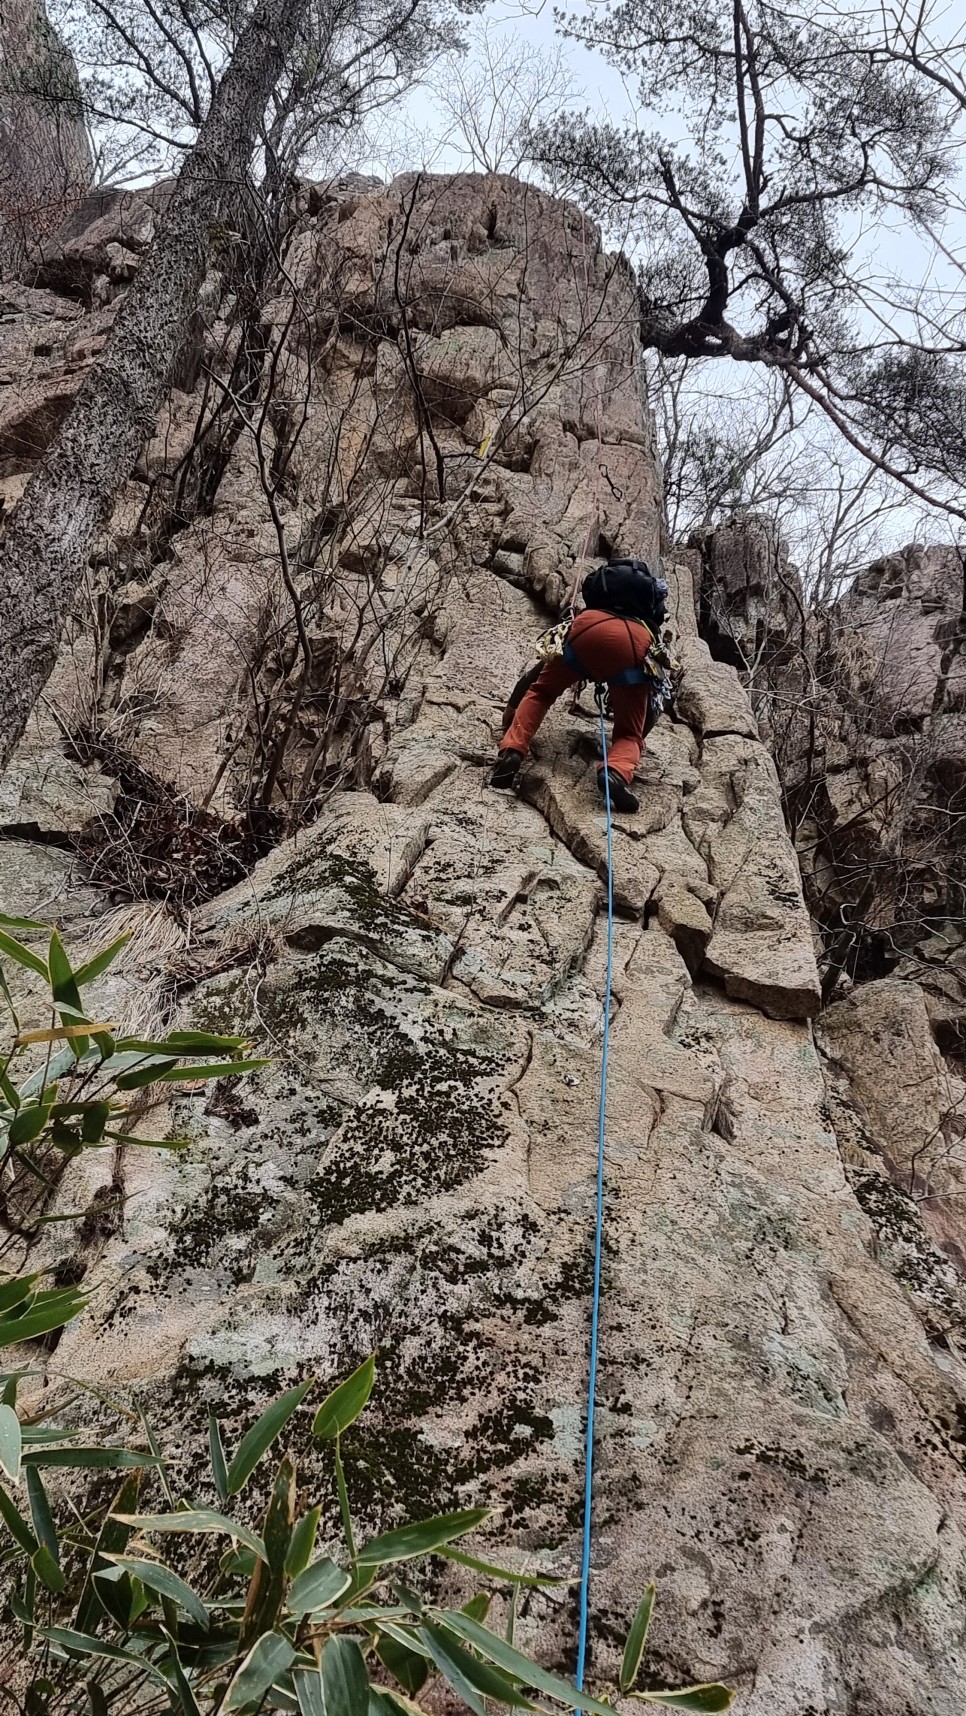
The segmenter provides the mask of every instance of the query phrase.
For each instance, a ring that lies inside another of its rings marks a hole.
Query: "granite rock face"
[[[966,1046],[966,957],[962,925],[966,916],[966,581],[962,554],[949,548],[911,548],[868,567],[825,620],[817,645],[828,665],[829,695],[817,730],[827,786],[812,815],[820,836],[814,864],[834,872],[833,897],[858,924],[864,943],[858,976],[895,975],[922,983],[942,1045],[961,1054]]]
[[[759,656],[748,679],[756,708],[768,724],[801,859],[806,898],[819,932],[823,991],[830,1002],[819,1032],[841,1125],[862,1136],[854,1166],[860,1191],[871,1163],[892,1182],[894,1220],[903,1231],[909,1205],[956,1272],[962,1269],[966,1238],[959,1181],[966,1168],[966,847],[966,589],[962,554],[949,548],[909,548],[868,566],[838,600],[803,623],[801,589],[770,533],[755,520],[706,534],[700,545],[703,628],[713,644],[729,628],[733,638],[759,637]],[[892,1195],[871,1188],[883,1211]]]
[[[192,1140],[185,1154],[130,1153],[98,1170],[123,1195],[114,1225],[50,1224],[34,1264],[71,1250],[97,1305],[63,1335],[57,1367],[145,1398],[188,1483],[202,1466],[208,1404],[234,1438],[273,1391],[303,1375],[335,1376],[379,1346],[382,1379],[373,1410],[346,1441],[367,1525],[485,1498],[501,1507],[479,1549],[572,1577],[578,1560],[606,924],[606,829],[591,775],[600,743],[591,696],[556,705],[511,796],[487,786],[504,698],[588,557],[608,550],[653,554],[662,525],[629,281],[577,211],[504,178],[307,189],[287,267],[305,310],[284,350],[288,394],[311,375],[311,399],[294,444],[281,417],[270,430],[286,454],[283,547],[317,677],[298,678],[298,624],[249,436],[236,439],[212,504],[150,565],[135,525],[158,449],[120,502],[105,555],[105,612],[139,616],[108,637],[97,707],[145,768],[227,819],[246,815],[252,780],[276,818],[271,846],[238,884],[185,913],[145,904],[110,1004],[145,995],[210,1029],[250,1032],[273,1063],[246,1083],[175,1093],[166,1123]],[[960,1716],[966,1505],[962,1457],[963,1373],[949,1332],[961,1310],[957,1271],[910,1193],[889,1226],[866,1182],[891,1189],[872,1136],[889,1098],[870,1076],[864,1115],[827,1083],[809,1023],[821,1004],[811,927],[772,760],[737,674],[700,640],[689,563],[669,565],[683,679],[676,717],[657,722],[640,769],[641,814],[614,818],[615,927],[591,1674],[613,1675],[622,1634],[649,1577],[661,1588],[648,1665],[655,1678],[732,1680],[750,1716]],[[36,887],[72,943],[109,936],[118,916],[65,864]],[[572,1591],[526,1600],[518,1635],[547,1660],[573,1664]],[[821,1026],[845,1076],[864,1069],[862,1038],[833,1007]],[[0,885],[30,910],[29,842],[0,842]],[[295,734],[265,796],[258,728],[272,709]],[[97,1172],[85,1163],[57,1191],[58,1214],[98,1197]],[[386,635],[406,643],[391,675],[373,662]],[[189,393],[173,400],[160,438],[190,417]],[[271,638],[277,679],[251,656],[257,638]],[[929,1033],[910,1009],[906,1030],[925,1056]],[[306,570],[313,527],[331,546]],[[305,1449],[304,1482],[326,1482]],[[323,738],[329,775],[308,766]],[[287,325],[283,280],[272,325]]]

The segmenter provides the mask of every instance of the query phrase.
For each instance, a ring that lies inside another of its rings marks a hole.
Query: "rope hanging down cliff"
[[[586,1424],[584,1508],[579,1603],[579,1621],[576,1684],[583,1691],[589,1617],[591,1543],[593,1511],[593,1468],[597,1372],[598,1364],[603,1228],[606,1103],[613,965],[613,852],[612,821],[605,713],[605,688],[598,685],[596,692],[599,711],[605,792],[607,865],[607,948],[598,1126],[594,1258],[588,1397]]]

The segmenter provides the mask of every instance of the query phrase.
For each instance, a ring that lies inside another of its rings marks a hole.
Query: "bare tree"
[[[306,0],[260,0],[241,35],[184,166],[149,256],[120,311],[105,351],[82,389],[59,434],[39,464],[16,511],[6,537],[0,593],[0,632],[16,643],[16,653],[0,689],[0,764],[6,761],[53,666],[63,622],[81,578],[95,534],[118,487],[130,471],[154,423],[170,367],[194,309],[211,250],[213,233],[239,201],[268,97],[279,81],[305,15]]]
[[[211,0],[49,0],[54,14],[79,67],[82,95],[97,153],[98,177],[109,184],[173,173],[196,137],[216,84],[233,56],[248,9]],[[282,176],[296,171],[323,172],[346,136],[398,98],[428,61],[460,44],[456,12],[442,0],[304,0],[299,48],[268,98],[260,139],[265,159]]]
[[[557,188],[579,193],[604,219],[631,214],[637,219],[642,338],[646,347],[674,360],[721,360],[779,370],[804,398],[813,402],[848,445],[920,500],[965,517],[960,488],[966,467],[966,329],[958,252],[947,232],[948,270],[938,269],[933,242],[921,271],[922,239],[960,209],[953,164],[962,138],[964,110],[957,89],[945,85],[941,68],[958,54],[952,11],[917,0],[917,16],[930,15],[946,35],[926,52],[909,8],[900,5],[901,28],[872,6],[863,12],[842,0],[805,0],[791,12],[773,0],[732,0],[724,12],[702,0],[625,1],[567,20],[565,32],[598,49],[637,87],[641,119],[622,125],[565,115],[534,127],[532,151]],[[893,254],[896,227],[906,235],[906,273],[875,267],[863,230],[887,234]],[[913,48],[899,52],[904,28]]]
[[[914,506],[907,492],[844,442],[811,399],[804,398],[784,372],[769,369],[754,377],[742,371],[740,388],[733,373],[650,354],[648,372],[657,423],[669,533],[676,542],[736,517],[766,518],[784,542],[800,576],[804,598],[814,608],[836,599],[854,576],[867,562],[923,533],[936,534],[937,522],[925,506]]]
[[[527,43],[518,33],[507,33],[489,23],[479,26],[471,36],[468,54],[449,53],[427,81],[442,120],[442,136],[434,146],[454,151],[470,168],[488,173],[518,174],[529,157],[528,134],[536,127],[570,106],[577,93],[577,83],[562,49],[544,50]]]
[[[184,161],[150,254],[116,320],[107,349],[78,396],[59,436],[34,474],[6,538],[7,575],[0,616],[20,642],[19,664],[0,697],[0,761],[11,749],[53,664],[60,628],[98,527],[152,428],[176,354],[195,311],[200,285],[214,255],[229,263],[241,250],[251,343],[242,355],[249,390],[258,386],[258,299],[282,243],[295,169],[362,112],[389,100],[430,56],[457,41],[451,12],[426,0],[259,0],[248,13],[212,0],[186,5],[185,0],[79,0],[63,17],[97,20],[94,73],[85,77],[85,104],[95,131],[119,127],[135,137],[126,165]],[[228,434],[238,434],[238,418],[228,413]]]

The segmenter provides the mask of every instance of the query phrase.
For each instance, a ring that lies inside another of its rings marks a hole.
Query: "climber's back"
[[[593,570],[583,581],[582,594],[586,606],[568,627],[556,628],[558,649],[532,677],[507,726],[490,784],[501,789],[511,788],[535,732],[554,701],[570,686],[588,680],[607,686],[614,717],[614,731],[605,778],[602,764],[597,773],[601,793],[609,782],[611,802],[618,811],[634,812],[640,804],[630,787],[642,750],[651,692],[651,680],[644,665],[666,613],[668,587],[643,561],[617,558]]]

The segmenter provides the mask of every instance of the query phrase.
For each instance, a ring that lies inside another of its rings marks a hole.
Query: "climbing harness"
[[[594,1442],[602,1260],[606,1102],[613,964],[613,906],[612,819],[603,687],[596,690],[600,721],[606,814],[607,876],[607,949],[599,1107],[593,1288],[591,1324],[588,1401],[586,1425],[583,1533],[579,1597],[579,1623],[576,1680],[577,1690],[583,1690],[589,1616]]]
[[[641,667],[630,667],[604,681],[606,688],[646,683],[651,676]],[[593,676],[587,673],[571,643],[567,640],[561,653],[564,664],[579,675],[582,681],[591,681]],[[597,698],[603,716],[603,709],[600,697]]]

